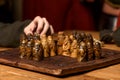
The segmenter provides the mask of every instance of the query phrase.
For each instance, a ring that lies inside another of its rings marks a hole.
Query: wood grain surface
[[[101,68],[86,72],[75,74],[69,75],[71,76],[63,77],[57,77],[49,75],[43,74],[36,72],[22,69],[18,68],[5,65],[1,64],[0,65],[0,80],[120,80],[120,65],[119,63],[117,64],[112,65],[105,67]],[[108,49],[120,51],[120,47],[118,47],[114,44],[105,44],[104,47],[106,49]],[[99,39],[99,32],[86,31],[87,33],[91,33],[95,38]],[[0,51],[11,49],[12,48],[2,48],[1,46]]]
[[[0,54],[0,62],[1,64],[5,64],[11,66],[17,67],[18,68],[22,68],[24,69],[38,72],[43,73],[59,76],[64,76],[76,73],[79,73],[92,70],[101,68],[102,67],[109,66],[120,62],[120,51],[118,51],[107,49],[102,49],[102,58],[100,59],[94,60],[83,62],[78,62],[77,59],[69,58],[71,57],[62,56],[58,56],[50,57],[46,58],[41,61],[37,61],[26,59],[22,58],[24,59],[19,58],[19,49],[17,48],[13,48],[15,49],[5,51],[1,51]]]

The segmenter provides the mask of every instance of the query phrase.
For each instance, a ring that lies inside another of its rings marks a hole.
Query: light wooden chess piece
[[[49,35],[47,39],[48,44],[49,48],[50,52],[49,50],[50,56],[55,56],[56,54],[56,48],[55,41],[54,41],[52,36]]]
[[[43,47],[44,57],[49,57],[50,56],[49,52],[49,48],[47,40],[47,36],[45,34],[41,36],[41,43]]]
[[[64,39],[65,37],[64,32],[60,31],[62,32],[58,32],[58,36],[56,37],[58,37],[57,44],[57,51],[58,55],[61,55],[63,50],[62,46],[63,44]]]
[[[71,35],[69,36],[71,43],[72,43],[75,39],[73,35]]]
[[[69,37],[66,35],[63,43],[62,50],[63,50],[62,55],[66,56],[70,56],[70,47],[71,45]]]
[[[77,40],[73,40],[73,42],[71,44],[70,53],[71,53],[70,57],[74,58],[78,58],[77,57],[79,53],[79,48]]]

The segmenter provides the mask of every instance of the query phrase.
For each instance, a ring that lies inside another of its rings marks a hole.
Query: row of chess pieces
[[[24,35],[24,34],[21,36],[19,50],[20,48],[20,58],[24,58],[33,60],[38,61],[43,60],[44,58],[58,55],[67,56],[72,58],[76,58],[79,62],[84,61],[88,61],[98,59],[100,59],[102,54],[101,42],[98,40],[94,39],[92,35],[91,34],[87,34],[83,32],[80,32],[74,31],[70,34],[68,35],[64,33],[66,32],[62,31],[60,32],[58,32],[56,37],[55,39],[53,35],[48,35],[48,36],[44,34],[45,35],[40,36],[40,35],[36,33],[32,35],[31,34],[27,35]]]

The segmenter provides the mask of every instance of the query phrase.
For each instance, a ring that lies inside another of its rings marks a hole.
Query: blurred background
[[[22,20],[22,8],[23,7],[22,3],[23,5],[22,0],[0,0],[0,22],[14,22],[16,20]]]
[[[38,16],[46,17],[50,23],[51,24],[56,28],[53,28],[57,31],[68,29],[72,29],[89,30],[98,30],[97,28],[101,12],[102,4],[99,2],[104,0],[87,0],[90,1],[96,1],[93,3],[85,3],[84,0],[63,0],[65,1],[57,0],[52,0],[54,1],[48,0],[0,0],[0,22],[9,22],[9,23],[13,22],[17,20],[20,20],[33,19],[34,17],[40,15]],[[117,25],[119,26],[120,24],[120,16],[118,19]],[[72,20],[73,16],[75,18],[73,22]],[[70,9],[67,13],[66,11]],[[71,4],[75,3],[74,4],[74,5]],[[64,12],[65,14],[62,13]],[[69,8],[73,8],[71,9]],[[62,4],[59,4],[60,3]],[[57,4],[59,5],[56,5]],[[83,27],[80,27],[81,26]]]

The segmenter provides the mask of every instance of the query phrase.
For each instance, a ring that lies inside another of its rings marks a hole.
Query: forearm
[[[0,46],[5,47],[15,47],[19,46],[19,44],[20,34],[23,33],[23,30],[26,26],[27,25],[30,23],[30,20],[28,20],[21,22],[22,21],[17,21],[11,24],[7,23],[9,24],[0,23]]]
[[[120,13],[120,1],[118,0],[105,0],[104,3],[103,8],[103,12],[108,14],[111,15],[118,16]]]
[[[116,8],[105,2],[103,6],[103,12],[110,15],[118,16],[120,13],[120,9],[118,8]]]

